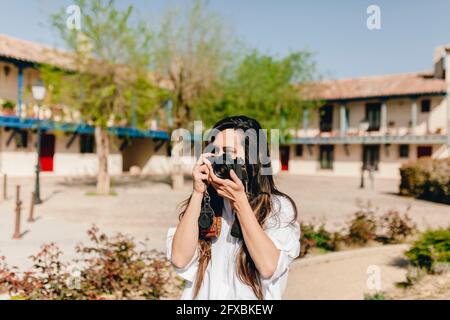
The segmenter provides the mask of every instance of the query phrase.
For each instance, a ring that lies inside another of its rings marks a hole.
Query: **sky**
[[[320,74],[325,78],[344,78],[429,70],[432,68],[434,47],[450,43],[450,20],[448,14],[450,7],[449,0],[318,0],[313,1],[289,0],[210,0],[208,8],[221,16],[228,27],[241,39],[250,46],[271,54],[282,56],[297,50],[307,50],[313,52]],[[54,46],[62,46],[57,34],[50,26],[48,20],[50,14],[71,4],[71,0],[0,0],[0,33],[20,38],[44,43]],[[117,0],[118,7],[124,7],[130,3],[135,6],[140,17],[145,19],[155,25],[167,8],[173,6],[186,7],[190,0]],[[369,5],[377,5],[380,9],[380,30],[369,30],[367,26],[369,15],[366,11]]]

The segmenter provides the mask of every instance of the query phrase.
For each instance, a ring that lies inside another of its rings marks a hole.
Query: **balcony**
[[[338,132],[334,131],[330,133],[320,133],[315,136],[294,137],[291,141],[296,144],[307,144],[312,145],[319,144],[417,144],[421,143],[432,144],[439,144],[447,142],[447,135],[443,133],[423,134],[416,134],[409,132],[404,133],[394,132],[396,133],[388,132],[384,135],[379,131],[371,131],[351,133],[341,134]]]
[[[95,129],[92,123],[85,123],[81,121],[79,112],[70,112],[68,108],[61,105],[47,106],[43,106],[38,110],[37,105],[22,103],[21,114],[20,118],[17,114],[17,106],[5,100],[0,99],[0,127],[7,127],[19,129],[36,129],[39,121],[41,129],[45,131],[56,131],[69,132],[81,134],[93,134]],[[155,120],[152,120],[147,130],[142,130],[128,126],[126,122],[116,123],[112,120],[108,125],[110,134],[116,135],[120,137],[149,138],[154,138],[166,140],[170,138],[166,131],[158,127]]]

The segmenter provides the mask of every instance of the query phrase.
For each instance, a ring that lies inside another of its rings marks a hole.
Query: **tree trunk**
[[[108,171],[109,142],[109,138],[107,128],[98,126],[95,129],[96,150],[98,158],[98,163],[97,186],[97,194],[102,195],[108,195],[110,192],[110,177]]]
[[[184,183],[184,175],[182,169],[181,160],[178,156],[177,159],[172,158],[172,160],[175,160],[172,165],[171,179],[172,183],[172,188],[175,190],[179,190],[183,187]],[[179,161],[178,163],[175,161]]]

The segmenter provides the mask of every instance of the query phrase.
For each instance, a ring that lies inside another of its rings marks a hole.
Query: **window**
[[[95,140],[93,135],[83,134],[81,134],[80,137],[80,153],[94,153],[95,147]]]
[[[333,145],[320,145],[320,156],[319,160],[321,169],[333,169],[334,147]]]
[[[295,148],[295,155],[299,157],[302,157],[303,155],[303,145],[299,144],[297,144]]]
[[[422,113],[426,113],[430,112],[431,104],[431,100],[429,99],[425,99],[421,101],[421,111]]]
[[[399,145],[399,157],[402,158],[409,158],[409,145]]]
[[[320,121],[320,131],[323,132],[328,132],[332,131],[333,110],[333,105],[325,105],[319,109]]]
[[[431,157],[432,155],[432,147],[430,146],[418,146],[417,151],[417,158],[427,157]]]
[[[28,144],[28,132],[24,130],[17,130],[15,134],[15,139],[16,147],[19,148],[27,148]]]
[[[369,125],[368,131],[377,131],[380,129],[381,117],[381,104],[379,103],[367,103],[366,106],[366,120],[368,121]]]
[[[369,170],[371,169],[378,170],[378,166],[380,157],[380,146],[378,145],[366,145],[364,146],[363,147],[363,166],[365,170]]]

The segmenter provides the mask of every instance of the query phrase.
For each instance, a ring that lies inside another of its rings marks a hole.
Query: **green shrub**
[[[449,204],[450,204],[450,158],[442,159],[421,158],[418,161],[405,164],[400,168],[401,181],[399,186],[400,194],[407,195],[427,200]]]
[[[380,292],[376,292],[378,293],[370,294],[364,294],[364,300],[384,300],[386,299],[384,293]]]
[[[312,248],[316,248],[320,250],[325,252],[332,251],[336,251],[338,248],[338,244],[340,240],[340,234],[337,232],[330,232],[326,230],[324,222],[318,226],[311,223],[307,224],[302,222],[300,225],[301,229],[301,252],[300,257],[305,256]]]
[[[399,243],[403,241],[408,237],[414,234],[417,230],[416,224],[412,220],[409,216],[408,212],[410,208],[408,207],[407,211],[405,212],[403,216],[396,210],[390,210],[384,214],[379,218],[378,227],[379,230],[377,234],[376,240],[385,243]]]
[[[366,205],[359,203],[359,210],[355,213],[353,217],[348,223],[348,231],[344,238],[347,243],[351,245],[363,245],[372,240],[376,239],[377,223],[375,216],[375,210],[369,201]]]
[[[426,270],[431,273],[435,272],[435,267],[441,263],[450,264],[450,227],[445,229],[430,230],[422,234],[419,240],[416,241],[410,250],[405,253],[412,265]]]
[[[4,108],[2,109],[9,110],[13,110],[15,106],[15,105],[12,101],[8,100],[4,102],[2,106]]]
[[[308,223],[300,222],[301,236],[300,240],[301,246],[301,250],[300,257],[303,257],[313,249],[317,249],[323,252],[336,251],[341,249],[346,246],[363,246],[372,241],[376,241],[385,244],[400,243],[406,240],[410,236],[414,235],[417,231],[416,225],[408,215],[409,207],[403,215],[396,210],[389,210],[385,214],[381,215],[377,213],[377,209],[373,207],[370,201],[366,203],[358,202],[359,208],[343,230],[332,232],[326,229],[325,223],[317,224],[312,222]]]

